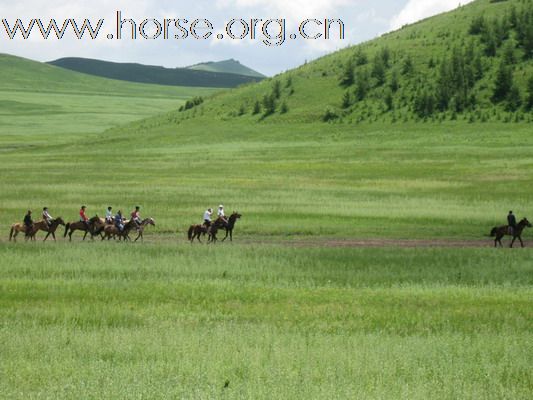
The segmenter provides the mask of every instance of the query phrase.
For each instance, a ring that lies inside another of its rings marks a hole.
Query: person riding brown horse
[[[112,237],[114,238],[118,235],[119,240],[124,239],[124,241],[131,240],[128,235],[131,230],[137,226],[136,222],[132,219],[127,221],[121,229],[116,225],[106,225],[103,230],[104,234],[102,238],[103,241],[106,237],[109,241]]]
[[[74,222],[68,223],[65,225],[65,229],[64,238],[69,234],[69,240],[72,240],[72,233],[77,230],[84,232],[83,240],[85,240],[87,234],[91,233],[91,239],[93,239],[93,235],[99,234],[94,232],[99,232],[102,223],[100,218],[97,215],[86,221],[79,220]]]
[[[33,227],[33,237],[40,230],[47,232],[47,233],[43,241],[46,241],[49,236],[52,235],[54,241],[56,241],[55,232],[59,225],[65,225],[64,220],[60,217],[52,219],[49,224],[49,222],[45,220],[40,221],[35,223]]]
[[[520,242],[522,247],[525,247],[521,237],[523,230],[527,227],[532,227],[531,223],[526,219],[528,218],[523,218],[513,229],[508,225],[493,228],[490,234],[491,237],[495,237],[495,247],[499,246],[503,247],[501,240],[505,235],[513,236],[510,246],[512,248],[517,238]]]

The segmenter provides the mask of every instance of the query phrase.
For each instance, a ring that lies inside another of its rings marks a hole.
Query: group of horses
[[[189,227],[188,232],[188,239],[192,244],[196,238],[198,242],[201,242],[200,236],[208,235],[208,243],[216,243],[218,239],[217,234],[219,230],[225,230],[225,237],[221,240],[224,241],[229,237],[232,242],[232,238],[233,230],[238,219],[239,219],[243,216],[237,212],[233,212],[226,221],[226,218],[219,217],[208,226],[204,224],[194,224]]]
[[[36,240],[36,235],[39,231],[43,231],[47,233],[44,239],[45,242],[50,235],[56,241],[55,232],[60,225],[65,226],[64,238],[69,236],[69,240],[72,241],[72,234],[78,230],[84,232],[83,241],[89,233],[92,239],[98,236],[103,240],[105,239],[118,238],[119,240],[130,241],[131,239],[129,235],[132,230],[138,233],[134,241],[139,239],[143,240],[143,233],[145,228],[150,225],[155,226],[155,222],[153,218],[145,218],[139,224],[132,219],[124,221],[124,226],[121,231],[115,224],[104,219],[96,215],[86,222],[80,221],[65,223],[61,217],[52,219],[49,224],[46,220],[36,221],[33,225],[29,233],[26,227],[23,223],[16,223],[11,226],[9,240],[16,240],[17,235],[21,232],[25,234],[26,240]]]
[[[60,225],[65,226],[64,238],[68,235],[71,242],[73,232],[78,230],[84,232],[83,241],[89,233],[92,239],[96,236],[100,236],[102,240],[112,238],[127,241],[131,240],[129,233],[133,230],[137,232],[137,236],[134,240],[135,242],[139,239],[143,240],[143,233],[145,228],[150,225],[155,226],[154,218],[146,218],[139,224],[132,219],[124,222],[122,231],[114,224],[96,215],[87,222],[78,221],[65,223],[61,217],[51,220],[50,224],[46,221],[42,220],[34,223],[31,231],[27,232],[23,223],[16,223],[11,226],[9,240],[15,240],[20,231],[26,235],[26,239],[34,240],[38,231],[46,231],[45,242],[50,235],[56,241],[55,232]],[[204,224],[195,224],[190,226],[188,230],[188,239],[192,244],[196,240],[201,243],[201,236],[208,235],[208,243],[216,243],[218,230],[225,230],[225,236],[222,241],[228,238],[232,241],[233,230],[237,221],[242,215],[234,211],[227,220],[220,217],[208,226]],[[503,247],[501,240],[506,235],[512,236],[511,249],[518,238],[522,247],[525,247],[521,237],[525,227],[533,227],[527,218],[523,218],[513,229],[507,225],[493,228],[489,236],[494,238],[495,247]]]

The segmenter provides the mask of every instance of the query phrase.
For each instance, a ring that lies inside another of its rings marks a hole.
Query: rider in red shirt
[[[138,227],[141,223],[140,216],[140,207],[138,206],[136,206],[134,211],[131,214],[131,218],[137,225]]]
[[[85,213],[86,207],[87,206],[82,206],[79,212],[80,217],[80,221],[84,223],[86,226],[88,230],[90,230],[89,221]]]

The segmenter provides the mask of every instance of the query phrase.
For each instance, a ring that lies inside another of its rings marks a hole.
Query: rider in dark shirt
[[[26,237],[29,236],[33,228],[33,221],[31,216],[32,212],[33,211],[29,210],[28,211],[24,218],[25,233]]]
[[[512,211],[510,211],[507,217],[508,225],[510,229],[510,233],[513,234],[517,224],[516,218]]]

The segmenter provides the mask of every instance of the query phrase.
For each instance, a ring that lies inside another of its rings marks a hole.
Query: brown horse
[[[225,241],[227,238],[229,233],[230,241],[232,241],[232,233],[236,223],[238,219],[239,219],[243,216],[237,212],[234,211],[230,216],[228,219],[228,225],[222,228],[226,230],[226,234],[222,241]]]
[[[193,243],[195,238],[201,243],[200,235],[201,236],[206,236],[204,235],[208,232],[208,228],[205,225],[201,224],[202,225],[197,224],[199,225],[191,225],[188,231],[188,240],[192,243]]]
[[[208,235],[208,243],[216,243],[218,240],[217,236],[218,230],[223,229],[227,229],[228,225],[228,223],[224,218],[220,217],[218,217],[216,221],[210,225],[207,231]]]
[[[98,235],[101,228],[101,219],[97,215],[88,220],[88,227],[86,223],[78,220],[74,222],[68,223],[65,226],[65,230],[64,237],[69,236],[69,240],[72,241],[72,233],[77,230],[85,232],[83,239],[84,241],[88,233],[92,234],[91,235],[91,240],[97,233]]]
[[[493,228],[490,234],[491,237],[495,237],[495,248],[498,244],[503,247],[501,240],[504,236],[508,235],[513,237],[513,238],[510,244],[511,249],[516,239],[519,239],[522,247],[525,247],[521,237],[523,230],[527,227],[532,227],[531,223],[526,219],[528,218],[523,218],[517,225],[515,228],[512,228],[507,225]]]
[[[16,239],[17,235],[21,232],[26,234],[26,226],[22,223],[16,223],[12,225],[10,230],[9,241],[12,241],[10,240],[16,241]],[[34,233],[30,232],[29,232],[28,236],[27,234],[25,240],[32,239],[30,240],[35,240]]]
[[[103,231],[102,241],[106,238],[109,240],[113,237],[118,236],[119,240],[124,239],[124,241],[131,240],[128,235],[131,230],[135,228],[136,224],[134,220],[126,221],[123,230],[121,231],[114,225],[106,224]]]
[[[33,231],[31,235],[34,236],[40,230],[48,232],[43,241],[46,241],[49,236],[52,235],[54,241],[56,241],[55,232],[59,225],[65,225],[65,223],[61,217],[57,217],[59,218],[52,219],[50,225],[45,221],[43,220],[35,223],[33,227]]]
[[[135,243],[140,237],[141,241],[143,241],[143,232],[145,228],[149,225],[155,226],[155,220],[152,218],[145,218],[140,224],[137,228],[138,235],[134,241]]]

